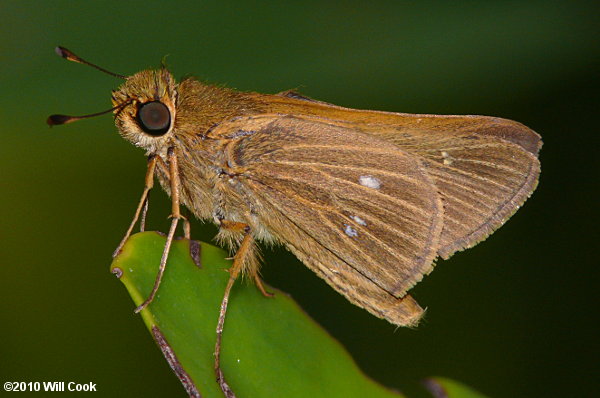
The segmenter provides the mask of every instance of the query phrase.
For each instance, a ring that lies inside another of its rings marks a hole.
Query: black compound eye
[[[147,133],[154,136],[161,136],[168,132],[171,122],[171,117],[170,112],[166,105],[159,101],[155,101],[151,102],[148,102],[141,105],[138,110],[137,115],[138,122],[141,128]]]

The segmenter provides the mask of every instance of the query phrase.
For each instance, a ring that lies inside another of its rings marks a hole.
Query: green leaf
[[[227,382],[238,397],[402,397],[396,393],[381,386],[363,374],[343,347],[303,312],[299,306],[283,292],[268,288],[276,294],[273,298],[265,298],[254,285],[240,280],[233,287],[224,329],[222,351],[222,366]],[[223,397],[213,371],[215,332],[220,304],[228,277],[227,269],[231,265],[224,250],[200,242],[200,269],[190,255],[190,241],[178,240],[173,243],[166,270],[156,298],[141,314],[146,325],[157,340],[166,339],[160,346],[170,346],[180,365],[170,361],[181,380],[187,374],[202,397]],[[141,304],[151,291],[166,238],[154,232],[145,232],[132,236],[111,266],[111,271],[119,276],[137,305]]]

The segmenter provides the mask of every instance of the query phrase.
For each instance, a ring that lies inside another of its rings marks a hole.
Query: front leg
[[[135,309],[135,313],[138,313],[149,305],[153,300],[159,288],[165,270],[169,252],[172,243],[179,219],[183,219],[185,223],[184,229],[186,237],[189,239],[189,227],[188,220],[180,214],[180,202],[179,191],[180,185],[177,158],[174,147],[170,147],[167,152],[167,161],[169,168],[169,173],[172,207],[170,218],[172,218],[171,225],[168,233],[159,268],[152,291],[145,301]]]
[[[137,222],[141,212],[142,212],[142,219],[140,225],[141,231],[144,231],[146,214],[148,206],[148,196],[150,191],[153,187],[154,181],[154,176],[157,160],[160,158],[155,155],[150,155],[148,158],[144,189],[140,200],[132,221],[125,235],[114,252],[112,257],[116,257],[120,252],[125,243],[130,236]]]

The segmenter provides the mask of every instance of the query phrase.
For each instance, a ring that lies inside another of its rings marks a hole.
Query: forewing
[[[524,202],[531,195],[537,184],[540,168],[537,155],[542,143],[539,135],[527,127],[517,122],[495,117],[477,116],[410,114],[350,109],[314,101],[300,100],[293,94],[269,97],[275,111],[282,113],[304,114],[334,120],[337,124],[353,128],[387,141],[422,160],[422,164],[435,183],[444,203],[444,226],[440,240],[439,255],[447,258],[457,251],[475,245],[501,226]]]
[[[223,132],[232,132],[235,137],[226,148],[228,166],[241,183],[248,197],[252,197],[254,212],[268,229],[320,275],[345,274],[347,280],[362,278],[365,284],[372,284],[389,296],[400,298],[432,268],[432,262],[436,256],[442,225],[442,202],[431,179],[424,171],[419,160],[389,143],[347,127],[343,127],[314,118],[273,115],[261,115],[236,120],[219,126],[213,133],[217,136]],[[341,287],[332,285],[347,296]]]
[[[475,245],[501,226],[524,202],[531,194],[537,185],[540,167],[537,155],[541,142],[539,135],[520,123],[504,119],[479,116],[448,116],[426,115],[399,115],[397,124],[381,125],[369,129],[370,133],[392,143],[406,151],[423,159],[424,166],[434,181],[444,203],[444,225],[440,240],[439,255],[447,259],[455,252]]]

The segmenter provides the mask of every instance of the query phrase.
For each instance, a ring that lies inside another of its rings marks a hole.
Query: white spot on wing
[[[358,232],[351,226],[347,224],[344,224],[344,231],[348,236],[352,237],[356,237],[358,236]]]
[[[366,221],[365,221],[361,218],[357,216],[351,216],[350,218],[358,224],[364,226],[368,225],[367,224]]]
[[[441,151],[441,153],[443,160],[444,165],[450,165],[453,163],[453,159],[452,158],[449,154],[449,153],[445,151]]]
[[[364,186],[367,187],[375,189],[379,189],[381,187],[381,183],[380,180],[372,176],[368,175],[364,176],[360,176],[359,179],[359,183]]]

